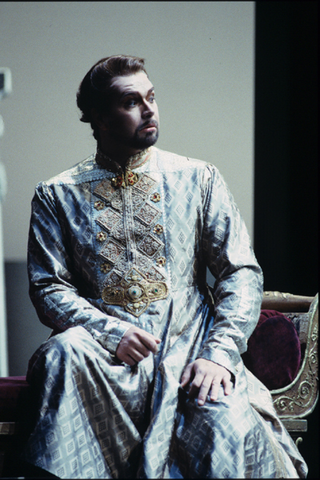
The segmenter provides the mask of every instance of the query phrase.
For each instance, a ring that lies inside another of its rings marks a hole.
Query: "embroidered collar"
[[[151,153],[151,147],[148,148],[128,158],[125,169],[127,170],[137,168],[145,163],[149,160]],[[97,163],[101,166],[110,170],[116,172],[122,171],[122,167],[115,161],[110,158],[105,154],[97,147],[95,159]]]

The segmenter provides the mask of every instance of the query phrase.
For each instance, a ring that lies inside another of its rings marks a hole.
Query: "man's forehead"
[[[142,92],[140,93],[146,92],[153,88],[153,86],[145,72],[140,72],[130,75],[122,76],[118,76],[113,78],[110,85],[110,88],[119,94],[133,92]]]

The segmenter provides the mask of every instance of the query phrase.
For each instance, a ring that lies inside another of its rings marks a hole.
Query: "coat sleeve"
[[[237,365],[241,360],[240,355],[247,350],[247,342],[259,319],[263,289],[263,274],[254,254],[246,227],[232,196],[224,180],[218,170],[214,166],[209,166],[205,174],[203,196],[203,213],[202,254],[210,271],[216,280],[213,288],[214,311],[214,324],[208,333],[207,338],[198,357],[209,359],[223,366],[235,374],[237,370]]]
[[[61,226],[57,209],[54,193],[50,186],[45,183],[40,183],[36,188],[32,204],[28,246],[28,269],[30,298],[42,323],[57,332],[61,332],[71,327],[80,325],[87,329],[102,346],[114,354],[119,342],[126,331],[131,325],[107,314],[91,303],[89,299],[83,297],[79,292],[77,276],[72,267],[72,255],[67,247],[66,235]]]

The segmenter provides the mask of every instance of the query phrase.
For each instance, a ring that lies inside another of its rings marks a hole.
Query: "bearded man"
[[[77,98],[83,121],[91,124],[98,145],[95,153],[69,170],[37,186],[33,201],[28,250],[30,294],[41,322],[53,329],[53,336],[39,348],[30,361],[28,379],[39,399],[36,422],[25,451],[25,460],[60,478],[256,478],[306,476],[306,465],[276,415],[267,389],[245,369],[241,357],[259,317],[263,287],[262,273],[252,250],[246,227],[219,171],[210,163],[159,150],[155,146],[159,132],[159,115],[153,86],[146,72],[143,59],[121,55],[102,59],[89,70],[80,85]],[[212,295],[206,283],[207,267],[216,279]]]

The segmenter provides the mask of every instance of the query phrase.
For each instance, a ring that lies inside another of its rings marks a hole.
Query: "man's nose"
[[[144,102],[143,105],[142,117],[145,118],[149,118],[153,116],[155,112],[155,111],[152,105],[148,102]]]

